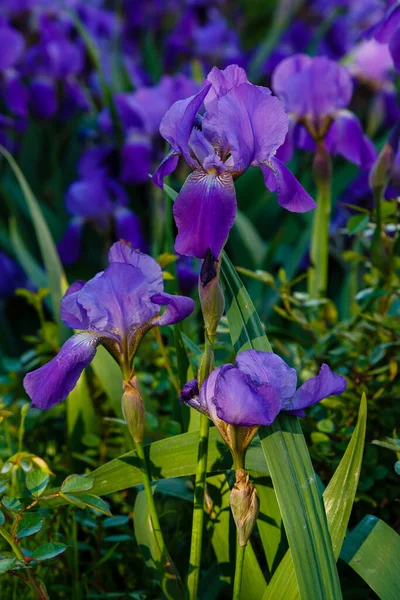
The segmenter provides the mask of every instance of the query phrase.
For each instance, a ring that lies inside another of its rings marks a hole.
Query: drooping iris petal
[[[277,393],[280,401],[283,404],[292,398],[296,390],[297,378],[297,374],[295,369],[288,366],[284,360],[275,353],[253,350],[249,350],[238,354],[235,361],[237,366],[240,371],[248,376],[257,385],[264,383],[268,383],[273,386]]]
[[[391,39],[389,44],[389,48],[393,61],[395,67],[398,72],[400,71],[400,23],[399,26],[394,34]]]
[[[332,395],[340,394],[345,391],[347,383],[345,378],[332,372],[327,364],[323,364],[318,375],[305,382],[297,391],[288,405],[283,408],[286,411],[297,411],[308,407]]]
[[[160,133],[170,144],[174,151],[180,153],[188,164],[194,168],[196,164],[190,155],[188,144],[191,131],[197,114],[212,84],[208,84],[201,89],[197,94],[186,99],[175,102],[172,106],[166,113],[163,118],[160,125]]]
[[[234,367],[231,365],[223,365],[214,370],[203,383],[200,389],[198,402],[200,406],[200,412],[208,415],[210,419],[215,423],[218,419],[215,402],[214,403],[215,395],[216,381],[220,374],[226,370]]]
[[[233,172],[242,173],[251,165],[255,166],[269,159],[272,154],[283,144],[288,128],[288,118],[281,101],[277,98],[272,96],[267,88],[262,88],[246,83],[233,88],[219,99],[215,107],[218,112],[217,118],[220,128],[224,132],[230,152],[233,158]],[[206,114],[204,127],[206,127],[207,116]],[[213,109],[210,110],[212,117]]]
[[[158,306],[166,306],[166,308],[162,315],[157,318],[156,324],[160,326],[173,324],[179,322],[187,317],[193,312],[195,304],[191,298],[185,296],[173,295],[162,292],[151,297],[151,301]]]
[[[71,219],[71,220],[63,237],[57,247],[59,255],[63,264],[67,265],[75,263],[79,258],[81,251],[82,232],[84,224],[84,220],[79,217]]]
[[[179,160],[179,155],[172,149],[165,157],[162,161],[153,175],[152,178],[153,183],[159,187],[159,188],[163,189],[164,185],[164,178],[176,170]]]
[[[17,116],[22,118],[27,117],[28,111],[29,94],[27,89],[17,72],[13,70],[8,70],[4,75],[4,100],[8,110]]]
[[[233,367],[222,371],[217,378],[215,386],[214,404],[215,404],[218,417],[222,420],[230,424],[242,426],[247,426],[270,425],[274,420],[281,408],[279,397],[273,386],[268,383],[264,383],[256,387],[251,384],[248,377],[239,370]]]
[[[190,174],[175,201],[173,209],[176,224],[178,228],[178,234],[175,244],[175,250],[179,254],[204,258],[209,247],[216,259],[219,255],[235,219],[236,209],[236,196],[232,177],[227,171],[218,176],[216,172],[208,173],[198,170]]]
[[[123,240],[128,243],[130,243],[133,248],[145,250],[144,246],[145,244],[141,232],[141,226],[139,218],[130,210],[125,207],[118,207],[114,212],[116,234],[118,238]]]
[[[87,178],[73,183],[67,191],[66,198],[66,208],[71,214],[89,219],[95,219],[103,216],[108,217],[112,212],[113,206],[107,186],[107,177],[103,171],[97,170],[90,173]]]
[[[315,208],[316,203],[294,176],[280,160],[275,157],[271,157],[266,166],[261,166],[265,183],[269,190],[273,192],[277,191],[278,203],[284,208],[292,212],[305,212]]]
[[[88,366],[95,356],[97,346],[100,341],[100,337],[88,332],[82,332],[71,337],[62,347],[56,357],[40,368],[26,375],[24,379],[24,388],[32,400],[32,407],[43,409],[49,409],[65,399],[75,386],[84,368]]]
[[[364,135],[360,121],[354,114],[347,110],[343,110],[338,112],[336,117],[329,129],[325,141],[328,151],[333,154],[340,154],[350,161],[363,168],[370,168],[376,159],[376,151],[372,142]]]
[[[200,403],[198,383],[197,379],[192,380],[185,384],[181,391],[180,398],[180,402],[208,416],[208,412],[206,406]]]

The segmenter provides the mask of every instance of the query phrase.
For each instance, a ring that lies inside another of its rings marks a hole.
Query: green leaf
[[[298,419],[291,416],[280,415],[270,427],[260,427],[259,434],[285,527],[301,597],[313,600],[328,598],[335,600],[341,598],[341,590],[321,496],[316,477]],[[236,352],[249,348],[271,351],[271,347],[249,296],[227,256],[223,252],[222,271],[227,300],[227,314],[231,337]],[[303,556],[307,556],[306,565]]]
[[[57,542],[52,542],[40,546],[35,549],[32,553],[31,558],[38,561],[42,561],[51,559],[57,556],[62,553],[67,549],[67,545]]]
[[[158,580],[161,588],[166,597],[171,600],[183,597],[183,591],[175,578],[170,575],[167,571],[166,565],[162,564],[163,560],[162,554],[156,539],[148,509],[145,491],[141,490],[136,499],[133,512],[134,516],[134,526],[135,536],[144,560],[153,577]]]
[[[366,516],[346,538],[340,557],[360,575],[381,600],[398,600],[400,596],[400,536],[388,525],[374,516]]]
[[[97,433],[99,430],[99,423],[97,414],[94,408],[91,396],[89,392],[85,371],[83,371],[76,385],[68,396],[66,401],[67,411],[67,424],[70,448],[75,446],[75,440],[79,443],[85,433]]]
[[[264,551],[270,575],[272,574],[280,562],[287,548],[287,543],[283,525],[282,518],[276,496],[272,483],[271,478],[261,473],[255,473],[252,478],[254,484],[256,488],[260,503],[260,511],[257,521],[257,525]]]
[[[1,510],[0,513],[0,526],[4,525],[5,521],[5,517],[3,512]]]
[[[64,494],[82,492],[90,490],[93,488],[96,479],[74,474],[73,474],[65,479],[61,486],[61,490]]]
[[[73,505],[83,510],[86,508],[86,505],[81,499],[74,496],[70,494],[65,494],[61,492],[60,491],[60,496],[65,499],[68,503]]]
[[[23,239],[18,230],[17,220],[15,217],[11,216],[9,221],[10,239],[12,246],[18,260],[29,279],[31,281],[35,284],[38,289],[43,288],[48,288],[48,281],[46,275],[43,270],[34,259],[31,252],[26,247]]]
[[[8,558],[6,559],[0,559],[0,575],[1,575],[13,568],[17,560],[16,558]]]
[[[343,457],[323,495],[325,508],[335,559],[338,558],[345,535],[357,488],[361,466],[365,438],[367,409],[365,393],[361,400],[357,425]],[[276,571],[264,595],[262,600],[272,600],[279,595],[286,600],[296,600],[299,596],[299,590],[296,581],[293,562],[290,551],[288,551]]]
[[[4,496],[2,499],[2,504],[7,508],[10,510],[14,511],[18,511],[22,509],[22,505],[20,501],[16,498],[14,497]]]
[[[46,270],[51,297],[54,318],[58,325],[63,338],[67,330],[60,317],[60,305],[63,292],[66,288],[66,280],[58,253],[47,224],[44,218],[39,204],[21,170],[11,154],[4,147],[0,145],[0,152],[5,157],[14,173],[25,199],[32,221],[41,253],[43,262]]]
[[[369,222],[369,215],[354,215],[348,220],[347,225],[347,230],[349,234],[354,234],[362,232],[367,226]]]
[[[155,442],[144,448],[153,480],[193,475],[196,471],[198,454],[198,431],[193,431],[189,433],[181,434]],[[90,474],[96,481],[90,493],[101,496],[106,495],[141,484],[143,480],[141,468],[135,451],[131,451],[103,465]],[[214,473],[222,472],[232,467],[232,459],[230,451],[224,443],[215,427],[211,427],[209,440],[207,473]],[[254,440],[247,453],[246,460],[247,467],[252,470],[268,474],[268,469],[258,440]],[[55,506],[65,502],[57,498],[46,499],[46,505]],[[51,493],[56,493],[58,489],[52,489]]]
[[[400,461],[396,461],[395,466],[394,464],[394,469],[397,475],[400,475]]]
[[[85,503],[85,505],[97,511],[110,517],[112,517],[112,513],[110,511],[110,506],[106,501],[99,497],[94,495],[83,495],[78,498]]]
[[[26,477],[26,486],[33,497],[39,498],[45,490],[49,482],[49,474],[42,471],[38,469],[34,469],[28,473]]]
[[[121,403],[123,387],[121,370],[116,362],[103,346],[99,346],[94,359],[91,364],[91,366],[94,372],[110,401],[115,414],[122,419],[122,412]]]
[[[234,225],[251,256],[255,265],[261,264],[264,259],[266,251],[266,244],[261,238],[257,230],[247,216],[239,210],[238,210],[236,214]]]
[[[19,539],[31,536],[38,532],[42,527],[43,523],[43,519],[40,515],[33,513],[27,512],[18,523],[15,532],[15,538]]]

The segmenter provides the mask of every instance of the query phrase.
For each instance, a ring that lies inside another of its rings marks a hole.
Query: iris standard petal
[[[351,112],[347,110],[342,110],[337,112],[335,119],[328,131],[325,142],[329,152],[333,154],[340,154],[349,161],[365,169],[370,168],[376,159],[377,154],[373,144],[364,134],[361,124],[357,117]]]
[[[218,118],[220,129],[224,131],[233,161],[233,166],[232,170],[236,173],[241,173],[251,165],[255,166],[267,160],[284,142],[289,125],[288,118],[281,101],[271,95],[268,89],[245,83],[232,89],[219,99],[215,107],[218,111]],[[213,107],[210,111],[212,117]],[[207,114],[204,120],[207,121]]]
[[[233,64],[228,66],[223,70],[218,69],[218,68],[214,66],[207,76],[207,82],[211,83],[212,85],[204,102],[207,111],[209,106],[214,100],[219,98],[225,94],[230,90],[238,86],[243,83],[249,83],[245,70],[237,65]]]
[[[188,144],[190,134],[198,112],[212,84],[207,84],[197,94],[186,99],[175,102],[166,113],[163,118],[160,125],[160,132],[163,138],[169,142],[173,150],[181,154],[189,165],[193,167],[197,165],[190,155]]]
[[[79,329],[83,330],[89,328],[89,320],[86,312],[82,306],[78,303],[78,295],[86,282],[81,280],[78,280],[71,284],[67,290],[61,302],[60,314],[63,321],[66,325],[72,329]]]
[[[236,196],[232,177],[227,171],[219,175],[215,172],[209,173],[197,170],[190,174],[177,197],[173,207],[173,211],[178,232],[175,244],[176,252],[183,255],[204,258],[209,247],[217,260],[234,222],[236,211]]]
[[[140,136],[136,134],[131,134],[126,140],[121,150],[121,180],[125,183],[130,183],[134,184],[148,182],[151,169],[151,160],[152,150],[150,137]]]
[[[296,390],[297,378],[297,374],[295,369],[288,366],[284,360],[275,353],[255,350],[248,350],[238,354],[235,361],[239,370],[246,375],[258,385],[264,384],[270,384],[277,392],[280,402],[283,404],[292,398]]]
[[[164,325],[168,325],[180,322],[193,312],[195,305],[194,301],[190,298],[185,296],[173,295],[162,292],[151,297],[151,301],[158,306],[166,306],[164,313],[157,318],[155,324],[160,326]]]
[[[238,369],[232,368],[223,370],[216,379],[214,401],[218,417],[222,420],[232,425],[247,426],[271,425],[281,408],[279,397],[273,386],[266,383],[256,387],[251,384],[251,380]]]
[[[109,263],[123,263],[131,265],[139,269],[143,274],[147,282],[150,296],[163,291],[163,276],[161,267],[152,257],[137,250],[133,247],[121,242],[117,242],[112,245],[108,254]]]
[[[8,110],[18,117],[25,118],[28,114],[28,108],[29,96],[28,89],[22,81],[18,73],[14,70],[10,69],[4,75],[4,100]]]
[[[32,400],[31,406],[40,409],[48,409],[64,400],[75,386],[84,368],[88,366],[95,356],[97,346],[100,341],[100,337],[88,332],[82,332],[71,337],[62,347],[56,357],[45,365],[25,376],[23,384],[26,391]]]
[[[41,76],[36,78],[31,82],[30,91],[30,101],[32,110],[37,117],[44,119],[54,116],[57,110],[57,96],[55,82],[51,79],[45,76]]]
[[[275,157],[271,157],[266,166],[261,166],[264,177],[265,184],[270,191],[277,192],[278,203],[286,209],[292,212],[306,212],[316,207],[315,202],[294,176],[280,160]]]
[[[2,25],[0,28],[0,71],[3,71],[13,66],[20,58],[24,52],[25,42],[22,34],[10,27]]]
[[[286,411],[292,411],[306,408],[330,396],[343,393],[346,389],[347,383],[345,378],[332,372],[327,364],[323,364],[318,375],[305,382],[297,391],[292,399],[287,406],[282,409]]]

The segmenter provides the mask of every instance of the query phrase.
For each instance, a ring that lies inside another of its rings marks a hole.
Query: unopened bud
[[[134,376],[129,382],[123,381],[124,393],[122,397],[122,412],[130,433],[135,443],[142,443],[144,435],[145,413],[145,408],[143,403],[137,378]]]
[[[236,469],[236,481],[230,493],[230,505],[237,529],[238,537],[238,545],[245,546],[254,528],[259,512],[259,500],[256,489],[249,479],[248,473],[243,469]]]
[[[212,252],[208,249],[202,265],[199,281],[199,294],[207,336],[211,340],[215,337],[217,328],[224,311],[225,303],[224,297],[219,280],[218,265],[217,267]]]
[[[372,190],[378,195],[382,194],[390,178],[392,170],[394,158],[394,151],[392,147],[388,142],[383,147],[370,171],[369,178],[369,184]]]
[[[331,159],[328,151],[325,144],[322,142],[317,143],[317,149],[316,153],[314,157],[313,166],[313,171],[314,179],[318,187],[329,186],[331,181],[332,172]]]

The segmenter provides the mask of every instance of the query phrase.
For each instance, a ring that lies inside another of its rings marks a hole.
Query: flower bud
[[[249,479],[248,473],[243,469],[236,469],[236,481],[230,493],[230,505],[237,529],[238,537],[238,544],[242,546],[246,545],[255,525],[259,510],[259,500],[256,489]]]
[[[202,264],[199,281],[199,294],[202,310],[205,326],[206,333],[211,342],[215,337],[217,328],[224,311],[225,303],[224,297],[219,280],[219,267],[216,263],[213,254],[209,248]]]
[[[122,412],[130,433],[135,443],[139,443],[143,442],[145,418],[145,408],[143,403],[137,378],[135,375],[129,382],[123,381],[124,393],[122,397]]]

